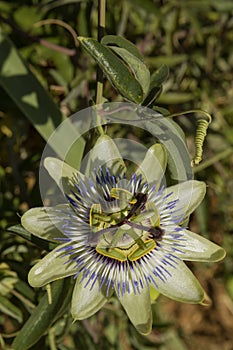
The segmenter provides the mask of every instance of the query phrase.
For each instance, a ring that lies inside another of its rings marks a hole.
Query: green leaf
[[[150,14],[152,14],[156,16],[157,17],[161,18],[162,15],[161,12],[159,5],[158,6],[150,0],[129,0],[133,5],[133,9],[135,6],[139,6],[140,7]]]
[[[154,72],[151,76],[149,92],[147,96],[143,102],[143,105],[147,106],[154,102],[158,97],[162,91],[162,83],[167,79],[169,72],[168,68],[166,65],[162,65],[161,67]]]
[[[51,148],[64,159],[69,148],[70,150],[71,140],[77,140],[80,136],[74,128],[68,121],[65,129],[65,136],[62,132],[63,128],[57,136],[50,139],[50,137],[54,131],[65,119],[58,108],[54,103],[51,98],[34,75],[26,65],[15,46],[5,34],[4,35],[0,28],[0,85],[10,97],[21,111],[28,119],[46,141],[49,140]],[[78,142],[78,147],[69,158],[75,160],[75,165],[79,164],[81,160],[84,147],[84,142],[81,137]],[[67,139],[67,132],[69,136]]]
[[[12,232],[17,234],[23,238],[37,245],[43,249],[49,251],[53,249],[58,245],[50,242],[46,239],[47,240],[37,237],[30,232],[25,229],[24,229],[22,225],[15,225],[8,228],[7,231]]]
[[[155,56],[147,57],[145,60],[149,67],[158,67],[162,65],[163,64],[167,65],[169,67],[174,67],[174,66],[182,63],[187,61],[188,59],[188,55],[184,54],[174,54],[170,56]]]
[[[51,324],[61,308],[68,291],[70,285],[67,280],[62,279],[51,284],[51,292],[52,304],[49,303],[47,293],[43,296],[38,305],[24,325],[14,340],[12,346],[12,350],[24,350],[28,349],[38,341],[48,329]]]
[[[30,287],[28,283],[23,281],[23,280],[20,279],[19,278],[14,287],[15,290],[21,294],[24,298],[24,304],[29,304],[28,301],[34,302],[35,294],[34,290]]]
[[[4,295],[3,297],[0,293],[0,309],[1,313],[5,314],[15,319],[20,323],[22,322],[22,314],[21,310],[17,307],[10,301]]]
[[[160,96],[158,102],[161,104],[178,104],[188,102],[193,100],[193,93],[179,92],[167,92],[167,93]]]
[[[6,296],[7,295],[8,295],[13,288],[18,279],[16,272],[12,271],[11,270],[9,266],[6,263],[2,262],[4,263],[0,263],[0,295]]]
[[[21,28],[27,32],[30,31],[34,23],[38,22],[42,18],[42,14],[41,11],[38,11],[38,7],[36,6],[30,6],[21,4],[18,8],[14,10],[12,14],[15,21],[20,27]]]
[[[42,9],[42,12],[46,13],[47,12],[52,10],[58,7],[67,5],[72,4],[77,4],[77,2],[86,2],[90,0],[54,0],[56,1],[50,0],[45,0],[47,1],[42,1],[44,2],[40,4]]]
[[[113,45],[122,48],[126,49],[129,52],[136,57],[141,61],[144,62],[143,56],[140,53],[137,48],[133,43],[121,36],[110,35],[106,35],[101,39],[101,43],[104,45],[107,45],[112,47]]]
[[[80,43],[85,50],[93,57],[113,86],[117,89],[120,94],[128,100],[139,104],[143,98],[143,94],[141,86],[131,73],[127,66],[123,63],[121,59],[116,56],[108,47],[103,45],[96,40],[91,38],[78,37]]]
[[[151,76],[150,89],[155,88],[153,87],[158,87],[167,79],[169,74],[169,70],[167,66],[164,64],[154,72],[153,73]]]
[[[113,52],[114,51],[118,56],[120,56],[123,60],[129,67],[133,73],[136,79],[142,87],[143,95],[144,97],[148,92],[150,84],[150,73],[146,66],[144,62],[143,62],[130,52],[126,49],[121,47],[109,46]]]

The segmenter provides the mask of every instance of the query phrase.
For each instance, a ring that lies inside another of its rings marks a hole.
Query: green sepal
[[[170,298],[181,302],[197,304],[197,303],[201,304],[205,299],[205,295],[204,291],[196,278],[188,268],[182,260],[178,260],[175,266],[166,265],[167,274],[165,275],[165,279],[156,278],[156,283],[158,292]]]
[[[47,240],[53,242],[58,242],[57,239],[65,237],[63,233],[56,227],[56,222],[59,220],[54,217],[56,207],[52,208],[38,207],[36,208],[32,208],[25,212],[21,218],[21,222],[23,227],[34,235],[44,240]],[[62,208],[62,206],[58,206],[57,208]],[[49,214],[51,211],[51,217]],[[52,222],[53,216],[54,218]]]
[[[61,190],[63,194],[66,193],[70,193],[70,191],[73,186],[71,179],[75,176],[82,180],[83,181],[85,181],[85,176],[80,172],[71,166],[69,165],[64,161],[62,161],[53,157],[46,157],[44,161],[44,165],[49,174],[53,179]]]
[[[175,254],[184,260],[193,261],[212,262],[216,262],[221,260],[225,257],[226,253],[224,249],[216,244],[201,236],[188,230],[182,230],[183,247],[183,253],[179,252]]]
[[[142,162],[136,172],[137,175],[141,174],[143,178],[143,180],[149,183],[150,184],[156,184],[156,190],[158,191],[160,187],[160,184],[164,176],[167,164],[167,153],[165,147],[161,144],[157,143],[155,144],[149,148]]]
[[[112,139],[107,135],[103,135],[98,138],[93,149],[89,153],[89,155],[86,168],[85,173],[88,176],[92,175],[94,168],[98,171],[100,167],[106,167],[110,169],[113,174],[117,174],[122,175],[126,172],[126,168],[124,162],[120,153],[116,145]]]
[[[203,199],[205,195],[206,191],[206,184],[203,182],[195,180],[189,180],[173,186],[166,188],[163,192],[163,197],[169,194],[169,201],[177,201],[176,208],[177,212],[181,215],[182,214],[187,217],[197,208]],[[185,207],[184,205],[185,202]]]

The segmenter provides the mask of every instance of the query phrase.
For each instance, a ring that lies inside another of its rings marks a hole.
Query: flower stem
[[[105,33],[105,24],[106,4],[106,0],[98,0],[98,41],[100,42]],[[100,67],[98,65],[97,68],[97,74],[96,72],[97,77],[96,98],[96,104],[102,104],[103,86],[103,73]],[[98,130],[100,134],[100,135],[104,135],[104,131],[101,124],[101,117],[100,113],[97,112]]]
[[[106,4],[106,0],[98,0],[98,41],[100,42],[103,36],[104,36],[105,28],[105,18]],[[103,85],[103,73],[100,67],[97,67],[97,80],[96,99],[96,104],[100,104],[102,103]]]

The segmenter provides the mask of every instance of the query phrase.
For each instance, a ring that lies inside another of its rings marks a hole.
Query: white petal
[[[157,290],[162,294],[172,299],[179,301],[190,303],[202,303],[205,297],[204,291],[195,277],[192,273],[187,267],[183,261],[178,261],[176,267],[172,267],[167,264],[166,269],[170,274],[164,273],[163,278],[158,277],[155,279],[157,286]]]
[[[199,205],[203,199],[205,195],[206,191],[206,187],[205,183],[195,180],[191,180],[166,188],[163,193],[163,196],[169,195],[165,200],[165,204],[177,200],[175,210],[179,210],[176,215],[181,215],[187,216],[191,214]]]
[[[34,235],[43,239],[44,239],[57,242],[56,238],[64,237],[64,235],[56,226],[56,221],[54,217],[52,221],[51,222],[52,217],[48,216],[50,211],[54,213],[53,209],[51,208],[47,208],[40,207],[36,208],[32,208],[25,212],[22,217],[21,220],[23,227]],[[61,209],[61,205],[59,208]]]
[[[58,279],[73,275],[77,272],[76,263],[72,262],[67,263],[68,259],[68,256],[62,257],[60,256],[65,252],[58,250],[66,247],[70,243],[66,243],[53,250],[35,265],[33,267],[29,272],[28,278],[29,284],[33,287],[40,287]]]
[[[194,261],[198,261],[213,262],[218,261],[224,258],[225,254],[225,250],[221,247],[208,240],[203,237],[188,230],[184,230],[182,233],[184,241],[182,239],[182,244],[185,246],[180,249],[184,251],[181,253],[177,252],[176,255],[180,257],[181,259],[185,260]]]
[[[123,296],[119,296],[119,300],[124,308],[130,320],[134,326],[140,333],[145,335],[151,333],[152,323],[152,317],[151,306],[150,293],[149,289],[145,287],[139,294],[134,294],[133,292],[129,293],[125,293]]]
[[[85,287],[85,282],[81,283],[80,282],[81,277],[79,277],[76,282],[75,285],[72,298],[72,302],[71,311],[72,315],[75,320],[80,320],[85,319],[91,316],[101,309],[108,299],[106,297],[99,289],[99,284],[97,280],[91,290],[89,286]]]
[[[44,165],[46,169],[50,175],[55,181],[60,189],[61,189],[63,193],[69,193],[72,186],[72,183],[69,181],[73,178],[74,174],[84,181],[85,181],[85,176],[77,170],[69,165],[63,161],[60,160],[53,157],[46,157],[44,161]]]

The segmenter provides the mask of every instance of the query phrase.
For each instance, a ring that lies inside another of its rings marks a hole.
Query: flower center
[[[105,208],[99,204],[92,204],[89,215],[91,231],[96,241],[96,251],[100,254],[122,262],[127,260],[134,261],[149,253],[156,245],[156,240],[160,239],[163,233],[162,229],[159,226],[159,218],[158,211],[154,203],[147,201],[148,197],[146,193],[139,192],[133,195],[132,193],[122,188],[112,188]]]

